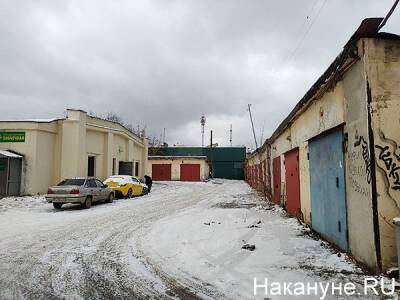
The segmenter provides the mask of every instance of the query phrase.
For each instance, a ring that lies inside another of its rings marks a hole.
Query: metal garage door
[[[152,174],[153,180],[160,181],[170,181],[171,179],[171,164],[152,164]]]
[[[286,153],[285,154],[285,166],[286,174],[285,172],[286,186],[286,201],[285,206],[288,213],[294,216],[301,217],[300,200],[300,188],[299,165],[299,154],[298,149],[295,149]]]
[[[118,171],[119,175],[133,175],[133,162],[128,162],[120,161],[119,164],[119,169]]]
[[[277,204],[280,204],[281,181],[281,165],[280,156],[273,158],[273,202]]]
[[[0,196],[15,196],[20,195],[21,180],[22,170],[22,156],[12,153],[7,151],[1,150],[0,155]]]
[[[200,181],[200,164],[181,164],[180,167],[180,180],[183,181]]]
[[[20,195],[21,174],[22,172],[22,159],[10,158],[9,163],[8,186],[7,194],[10,196],[15,196]]]
[[[8,158],[0,158],[0,195],[2,196],[7,195],[8,176]]]
[[[343,134],[341,129],[329,134],[310,141],[309,147],[311,198],[312,227],[326,238],[337,245],[343,250],[347,250],[348,246],[347,241],[347,227],[346,204],[345,192],[344,169],[343,140]]]

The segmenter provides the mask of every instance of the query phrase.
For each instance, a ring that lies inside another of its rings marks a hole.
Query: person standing
[[[146,186],[147,184],[148,189],[148,193],[152,192],[151,191],[152,183],[152,178],[150,176],[146,175],[144,176],[145,182]]]

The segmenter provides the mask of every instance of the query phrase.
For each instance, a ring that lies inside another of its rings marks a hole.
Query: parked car
[[[140,183],[143,187],[143,195],[147,194],[149,189],[148,188],[148,187],[145,182],[144,179],[138,179]]]
[[[45,197],[48,203],[53,203],[54,208],[59,209],[61,208],[63,204],[70,203],[77,203],[81,204],[82,208],[90,208],[93,202],[104,201],[111,203],[115,199],[115,194],[113,190],[105,185],[99,180],[95,178],[70,178],[62,181],[57,186],[53,186],[48,189],[48,193]]]
[[[105,180],[103,183],[109,187],[113,189],[117,197],[131,198],[134,196],[140,196],[146,194],[147,190],[147,186],[139,181],[141,180],[136,177],[128,175],[114,175]]]

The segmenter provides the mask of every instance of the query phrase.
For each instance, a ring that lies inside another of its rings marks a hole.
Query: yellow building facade
[[[65,178],[85,176],[94,176],[102,180],[114,174],[125,173],[143,177],[145,174],[147,163],[148,142],[146,138],[137,136],[119,123],[109,121],[96,117],[90,116],[82,110],[67,109],[65,119],[43,120],[0,121],[0,149],[19,154],[22,158],[22,171],[20,189],[20,194],[41,194],[46,192],[49,186],[56,184]],[[24,138],[18,141],[14,137],[17,133]],[[2,135],[9,138],[1,139]]]

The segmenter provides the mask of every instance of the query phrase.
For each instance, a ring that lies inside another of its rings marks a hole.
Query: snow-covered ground
[[[31,298],[101,299],[108,298],[135,299],[139,298],[222,299],[260,299],[267,298],[259,288],[257,297],[253,295],[254,277],[261,285],[266,277],[271,282],[332,282],[339,283],[354,282],[360,292],[365,274],[349,260],[345,254],[336,252],[326,243],[318,239],[294,219],[286,217],[285,213],[277,207],[271,207],[242,181],[217,180],[205,183],[155,183],[151,195],[127,200],[118,200],[111,204],[98,204],[87,210],[81,210],[78,206],[68,205],[57,211],[41,197],[0,198],[0,299]],[[242,249],[243,244],[255,245],[255,251]],[[359,299],[369,298],[362,295]]]

